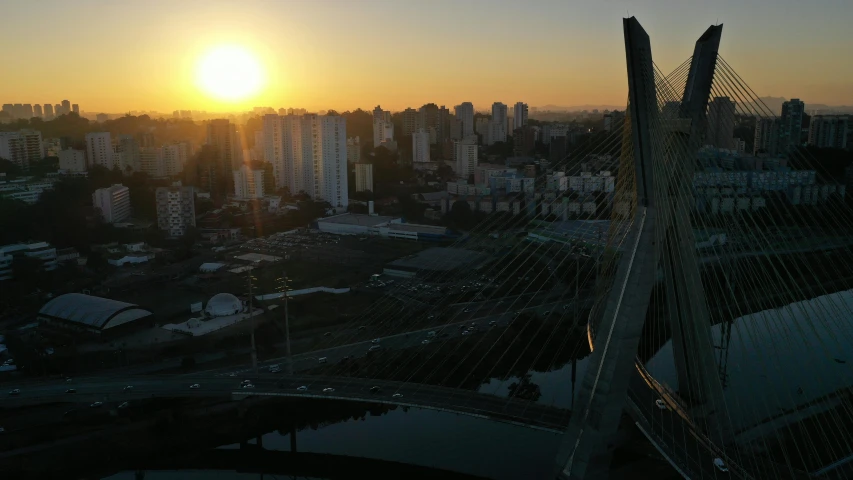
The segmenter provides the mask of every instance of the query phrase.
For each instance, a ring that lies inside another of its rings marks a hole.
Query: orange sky
[[[495,101],[541,105],[625,104],[626,90],[621,17],[635,14],[652,37],[655,60],[663,72],[671,70],[690,55],[695,38],[717,20],[725,24],[720,53],[761,96],[799,97],[808,103],[853,104],[853,62],[848,61],[853,39],[848,30],[853,11],[850,0],[821,0],[820,6],[791,0],[707,1],[679,0],[570,2],[545,0],[526,2],[495,0],[433,0],[429,2],[378,0],[348,1],[248,1],[200,0],[127,2],[43,0],[31,3],[23,0],[4,4],[4,28],[0,30],[0,62],[5,68],[0,80],[0,103],[57,103],[67,98],[87,112],[194,109],[214,111],[236,111],[262,106],[344,110],[377,106],[397,110],[430,102],[450,106],[470,100],[479,111]],[[195,78],[199,58],[216,45],[239,45],[254,53],[265,73],[264,88],[252,97],[226,103],[199,90]]]

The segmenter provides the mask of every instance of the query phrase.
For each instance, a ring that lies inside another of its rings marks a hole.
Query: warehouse
[[[153,315],[151,311],[136,305],[105,298],[75,293],[70,293],[56,297],[45,304],[38,313],[38,319],[40,324],[60,329],[99,334],[122,334],[139,327],[145,327],[153,325]]]

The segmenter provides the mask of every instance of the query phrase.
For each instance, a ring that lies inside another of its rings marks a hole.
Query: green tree
[[[39,287],[44,274],[43,269],[43,261],[38,258],[25,255],[18,255],[13,258],[12,267],[12,274],[18,286],[25,294],[30,293]]]

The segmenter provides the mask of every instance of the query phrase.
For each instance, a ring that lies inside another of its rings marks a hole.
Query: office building
[[[30,119],[34,116],[33,106],[30,104],[23,104],[22,107],[23,108],[22,113],[22,118],[29,120]]]
[[[167,176],[164,165],[161,149],[153,148],[148,148],[139,150],[139,170],[152,178],[163,178]],[[127,171],[127,165],[122,166],[123,171]]]
[[[423,130],[420,130],[412,134],[412,161],[414,164],[426,162],[430,162],[430,137],[428,133]]]
[[[43,110],[45,120],[49,120],[54,118],[54,109],[52,105],[50,104],[44,104],[44,112]]]
[[[79,105],[77,104],[73,104],[72,103],[71,108],[72,113],[79,115]]]
[[[167,232],[169,236],[174,238],[183,236],[189,227],[195,227],[194,193],[192,187],[176,186],[170,187],[158,187],[155,192],[158,228]]]
[[[514,106],[513,124],[511,129],[508,131],[513,131],[517,129],[525,127],[528,123],[528,104],[521,102],[517,102]]]
[[[473,135],[475,133],[474,128],[474,108],[472,102],[464,102],[454,107],[454,111],[457,118],[462,124],[461,138],[466,138]]]
[[[69,100],[62,100],[61,105],[62,114],[67,114],[71,113],[71,105]]]
[[[361,152],[360,137],[356,136],[347,139],[347,162],[351,164],[355,164],[360,163],[361,159]]]
[[[85,152],[81,150],[68,149],[62,150],[58,153],[59,163],[59,169],[68,172],[83,172],[87,171]]]
[[[374,187],[373,182],[373,165],[371,164],[358,163],[356,166],[356,192],[367,191],[373,191]]]
[[[18,256],[24,256],[36,258],[42,261],[42,269],[48,271],[56,269],[57,265],[57,256],[55,247],[46,242],[30,242],[32,243],[12,244],[0,246],[0,281],[13,279],[13,268],[14,258]]]
[[[478,146],[470,140],[463,140],[455,143],[455,153],[456,167],[455,172],[457,177],[465,179],[474,174],[474,171],[478,163]]]
[[[34,105],[33,106],[33,114],[35,117],[44,118],[42,106],[40,104],[36,104]]]
[[[809,130],[808,144],[821,148],[832,148],[843,149],[847,147],[848,135],[849,121],[847,116],[838,116],[816,115],[811,118]]]
[[[130,194],[128,188],[120,184],[116,184],[106,188],[100,188],[95,191],[92,196],[93,200],[93,206],[100,209],[103,219],[107,223],[113,223],[120,222],[130,217]]]
[[[142,166],[140,147],[135,135],[119,135],[118,141],[115,152],[119,157],[117,162],[122,172],[126,173],[133,172],[145,171]],[[149,175],[156,176],[148,172]]]
[[[380,106],[377,106],[373,111],[373,144],[374,148],[379,146],[386,141],[393,141],[393,136],[394,130],[390,112],[382,110]]]
[[[708,107],[706,135],[704,143],[718,148],[732,150],[736,150],[736,144],[733,136],[734,132],[735,118],[735,103],[731,101],[728,97],[715,97],[709,103]]]
[[[798,99],[792,99],[783,103],[779,126],[779,133],[778,140],[780,153],[787,153],[789,150],[801,145],[801,136],[804,110],[805,104]]]
[[[213,147],[216,154],[216,162],[221,169],[227,172],[238,168],[243,164],[241,143],[237,135],[236,126],[226,119],[214,119],[209,122],[207,126],[207,144]]]
[[[283,116],[271,115],[264,115],[264,128],[265,156],[270,159],[273,166],[276,188],[287,188],[294,193],[304,192],[314,199],[328,201],[334,208],[346,208],[348,201],[347,178],[347,154],[346,123],[344,118],[339,116],[321,116],[311,114],[302,116],[290,115]]]
[[[95,132],[86,134],[87,161],[89,167],[99,165],[109,169],[113,169],[113,150],[110,132]]]
[[[234,187],[235,197],[242,199],[259,199],[264,197],[264,170],[252,170],[248,165],[243,165],[241,168],[233,171]]]
[[[169,177],[177,175],[183,172],[185,165],[189,158],[189,144],[182,142],[161,146],[161,155],[164,175]]]
[[[492,114],[489,121],[487,139],[486,145],[491,145],[497,142],[506,142],[507,138],[508,117],[507,112],[508,110],[506,105],[496,101],[492,106]]]
[[[407,108],[401,113],[402,125],[402,136],[408,136],[417,131],[419,111],[412,108]]]

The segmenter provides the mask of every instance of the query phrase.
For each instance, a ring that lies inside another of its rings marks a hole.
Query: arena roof
[[[454,248],[443,248],[437,247],[424,250],[416,254],[398,259],[391,262],[385,266],[385,269],[411,271],[448,271],[465,267],[473,267],[477,263],[481,262],[487,258],[485,254],[470,250]]]
[[[318,219],[318,223],[336,224],[357,225],[370,227],[389,222],[399,219],[395,217],[360,214],[353,214],[347,213],[344,214]]]
[[[56,297],[45,304],[39,311],[39,316],[59,320],[76,323],[89,328],[99,330],[112,327],[152,315],[150,311],[136,305],[105,298],[75,293],[70,293]]]

